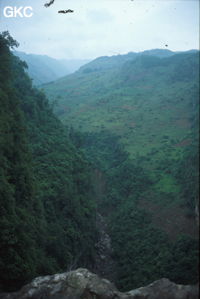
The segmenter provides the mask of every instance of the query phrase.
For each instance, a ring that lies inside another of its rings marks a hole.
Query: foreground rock
[[[35,279],[29,284],[23,287],[19,292],[8,294],[0,294],[0,299],[198,299],[198,286],[184,286],[175,284],[164,278],[156,281],[149,285],[126,293],[122,293],[117,290],[114,285],[107,280],[103,279],[87,270],[81,268],[74,271],[49,276],[39,277]]]

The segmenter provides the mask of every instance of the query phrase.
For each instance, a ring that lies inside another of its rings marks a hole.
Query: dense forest
[[[117,264],[117,285],[120,289],[125,290],[142,286],[161,277],[167,277],[173,281],[184,284],[196,282],[198,274],[198,235],[193,232],[189,227],[195,218],[195,199],[197,195],[198,180],[197,178],[198,168],[194,166],[197,158],[192,150],[184,156],[177,166],[177,168],[173,167],[173,176],[177,178],[180,190],[181,202],[180,198],[176,199],[172,192],[167,194],[163,192],[158,193],[154,186],[155,182],[152,178],[148,170],[142,165],[140,156],[134,160],[130,159],[128,154],[119,143],[119,138],[110,134],[109,132],[95,134],[85,134],[82,145],[85,149],[86,156],[91,160],[93,164],[101,173],[100,177],[102,189],[98,198],[98,205],[99,209],[109,223],[109,227],[112,244],[114,250],[113,257]],[[160,202],[153,197],[154,194],[160,197]],[[166,172],[170,169],[170,166],[165,166]],[[184,231],[185,225],[189,225]]]
[[[31,82],[24,70],[27,66],[11,53],[9,49],[18,45],[8,33],[4,32],[0,36],[0,98],[1,102],[0,119],[1,134],[0,138],[0,200],[1,204],[0,227],[1,232],[0,239],[0,280],[1,289],[8,290],[14,290],[37,275],[52,273],[90,264],[93,258],[93,246],[96,234],[95,229],[95,203],[90,181],[90,168],[81,151],[76,149],[69,137],[67,131],[61,123],[53,114],[45,95],[32,86]]]
[[[166,277],[177,283],[186,284],[196,283],[198,279],[198,234],[196,221],[198,205],[198,109],[199,79],[198,75],[199,53],[195,51],[176,54],[170,51],[152,50],[139,55],[132,53],[123,56],[103,57],[89,63],[73,74],[41,87],[42,91],[34,87],[26,71],[27,65],[9,51],[19,45],[6,31],[0,35],[0,98],[1,102],[0,121],[0,201],[1,205],[0,226],[0,290],[15,290],[35,276],[75,269],[80,266],[93,269],[98,232],[96,226],[96,214],[100,213],[108,225],[108,230],[112,243],[112,257],[116,265],[116,278],[115,283],[122,291],[142,286],[162,277]]]

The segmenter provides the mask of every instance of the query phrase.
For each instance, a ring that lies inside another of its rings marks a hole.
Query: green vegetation
[[[90,180],[90,168],[81,151],[76,149],[59,120],[54,116],[46,98],[43,93],[32,87],[31,81],[24,71],[25,64],[12,54],[9,49],[18,45],[6,31],[0,35],[0,98],[1,102],[0,119],[1,134],[0,139],[0,227],[1,231],[0,240],[0,288],[4,290],[14,290],[37,275],[49,274],[91,264],[93,257],[93,246],[96,237],[95,226],[95,205]]]
[[[55,101],[54,109],[63,122],[73,127],[77,133],[73,134],[76,144],[83,149],[88,159],[101,174],[101,183],[103,187],[98,198],[98,209],[106,218],[109,225],[115,259],[118,265],[118,276],[117,285],[124,290],[134,287],[138,287],[164,276],[178,283],[196,283],[198,274],[198,255],[197,228],[195,220],[195,210],[198,200],[198,109],[199,79],[198,73],[199,57],[199,52],[192,52],[176,54],[170,53],[162,53],[158,50],[151,55],[151,51],[142,55],[129,54],[124,56],[106,57],[99,58],[83,67],[76,73],[43,87],[51,101]],[[98,178],[94,178],[94,185]]]
[[[111,57],[99,58],[83,67],[76,73],[44,86],[50,100],[50,106],[44,93],[33,87],[24,69],[27,66],[9,51],[18,44],[5,32],[0,35],[0,98],[1,102],[0,119],[0,230],[0,289],[5,290],[15,290],[35,276],[67,270],[80,266],[92,268],[97,233],[95,227],[96,211],[100,212],[106,220],[112,241],[113,257],[117,265],[117,286],[124,290],[144,285],[162,277],[167,277],[176,283],[197,283],[198,246],[197,233],[195,220],[198,200],[198,74],[199,53],[182,53],[174,55],[172,51],[145,51],[145,55],[133,53]],[[52,113],[53,108],[64,124]]]
[[[100,179],[103,181],[98,184],[103,185],[103,190],[99,190],[98,203],[99,209],[106,219],[109,225],[110,234],[114,251],[113,257],[117,264],[118,277],[116,282],[119,289],[126,290],[142,286],[162,277],[167,277],[176,283],[189,284],[196,283],[198,275],[198,243],[197,236],[190,236],[194,223],[195,200],[198,193],[198,186],[197,182],[198,170],[190,159],[190,165],[185,157],[176,164],[177,170],[174,166],[174,173],[165,181],[160,180],[158,184],[164,188],[162,189],[157,188],[157,184],[152,178],[150,174],[142,164],[142,159],[138,155],[137,159],[131,159],[120,143],[120,138],[108,132],[105,131],[100,133],[96,133],[72,134],[76,144],[83,148],[87,157],[101,173]],[[176,187],[171,185],[171,178],[175,179],[177,176]],[[186,224],[192,227],[191,231],[183,230]],[[191,158],[193,149],[186,154]],[[184,172],[184,176],[180,176],[180,172]],[[96,184],[96,179],[94,173],[94,184]],[[152,198],[156,194],[158,199]],[[168,173],[168,169],[165,165],[166,172]],[[194,162],[197,162],[193,156]]]

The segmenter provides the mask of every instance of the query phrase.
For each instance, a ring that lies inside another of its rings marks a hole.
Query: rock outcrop
[[[0,294],[0,299],[198,299],[198,286],[190,286],[178,285],[165,278],[158,280],[147,286],[124,293],[119,292],[113,284],[107,280],[101,278],[95,274],[92,273],[86,269],[79,268],[79,269],[65,273],[35,278],[31,283],[23,287],[19,292],[7,294]]]

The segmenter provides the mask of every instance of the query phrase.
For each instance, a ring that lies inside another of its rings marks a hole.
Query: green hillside
[[[151,55],[151,51],[139,55],[131,54],[120,57],[106,57],[98,58],[82,68],[77,73],[43,86],[59,118],[77,132],[77,144],[84,150],[87,157],[100,175],[94,177],[95,184],[99,180],[98,208],[108,221],[114,250],[114,257],[118,265],[118,278],[117,283],[120,288],[127,289],[133,286],[137,287],[163,276],[179,283],[196,282],[197,268],[197,257],[198,247],[196,239],[198,235],[196,221],[196,212],[198,203],[198,131],[199,63],[199,52],[173,53],[167,51],[165,56],[158,50]]]
[[[126,62],[118,68],[115,67],[108,70],[92,70],[85,72],[89,68],[84,68],[75,74],[66,77],[45,86],[44,89],[50,100],[54,102],[55,110],[58,116],[66,123],[83,132],[99,132],[106,130],[119,136],[121,142],[132,158],[145,156],[150,158],[147,164],[148,167],[155,169],[158,161],[158,163],[165,158],[167,153],[168,158],[179,159],[185,147],[191,143],[192,125],[192,120],[197,110],[198,100],[198,53],[194,54],[177,54],[169,58],[165,58],[161,59],[157,57],[141,56],[135,60]]]
[[[0,117],[0,207],[0,290],[16,290],[35,276],[60,272],[81,266],[89,266],[93,260],[94,243],[96,239],[95,218],[95,203],[90,180],[91,172],[89,164],[80,151],[74,145],[70,139],[66,130],[59,120],[55,117],[44,94],[32,86],[31,81],[24,70],[24,64],[8,50],[18,45],[6,31],[0,35],[0,100],[1,104]]]
[[[81,70],[85,72],[89,72],[89,69],[97,71],[98,70],[107,70],[115,68],[117,68],[121,65],[128,61],[131,61],[142,55],[152,56],[161,57],[169,57],[175,54],[174,53],[174,52],[165,49],[155,49],[153,50],[148,50],[141,52],[138,53],[134,52],[130,52],[127,54],[123,55],[117,54],[119,55],[109,56],[105,56],[99,57],[92,61],[81,67]]]
[[[0,100],[1,104],[0,117],[0,249],[0,291],[14,291],[36,276],[66,271],[80,267],[87,267],[94,271],[100,265],[104,276],[106,258],[112,260],[110,267],[106,267],[107,272],[112,271],[114,282],[121,290],[127,290],[142,286],[165,276],[176,283],[191,284],[198,282],[198,231],[197,227],[198,205],[198,132],[199,122],[198,107],[199,85],[199,52],[175,53],[170,51],[154,50],[111,57],[98,58],[75,73],[59,80],[43,86],[51,102],[49,103],[44,93],[33,86],[25,70],[26,64],[9,51],[18,45],[6,31],[0,34]],[[109,246],[109,252],[101,251],[106,242]]]

